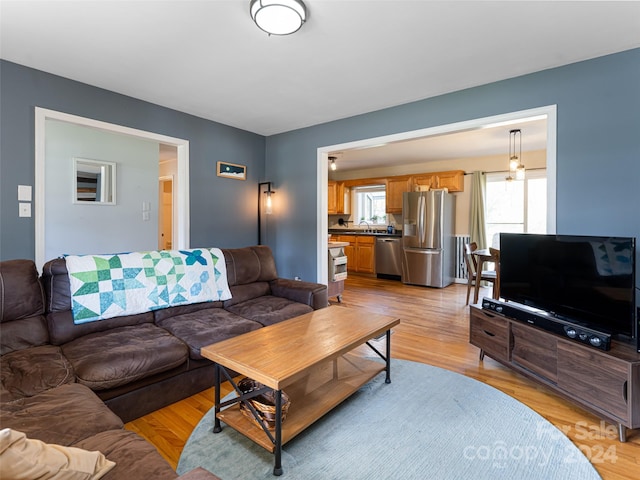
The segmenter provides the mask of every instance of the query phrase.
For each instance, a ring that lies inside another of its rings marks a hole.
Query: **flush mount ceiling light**
[[[301,0],[251,0],[250,7],[250,13],[252,18],[258,27],[270,35],[286,35],[291,34],[299,30],[306,20],[306,8],[304,4]]]

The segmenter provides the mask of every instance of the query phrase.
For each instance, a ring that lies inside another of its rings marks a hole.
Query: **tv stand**
[[[569,339],[494,311],[483,309],[478,305],[470,305],[470,343],[480,348],[480,361],[486,355],[519,373],[549,388],[557,394],[608,421],[617,424],[620,442],[625,442],[627,430],[640,428],[640,355],[633,346],[612,340],[610,350],[606,351],[592,348]]]

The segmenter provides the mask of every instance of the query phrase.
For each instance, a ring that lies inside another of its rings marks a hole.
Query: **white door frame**
[[[557,124],[557,105],[549,105],[542,107],[508,113],[422,129],[321,147],[317,148],[317,209],[319,213],[317,221],[317,238],[319,238],[317,253],[317,282],[327,284],[328,278],[328,239],[327,235],[328,225],[328,194],[327,190],[328,174],[328,154],[333,151],[360,148],[365,148],[388,143],[414,139],[476,129],[493,127],[512,124],[533,117],[546,116],[547,128],[547,233],[556,233],[556,146]]]
[[[175,236],[173,240],[175,248],[185,249],[189,248],[190,242],[189,234],[190,230],[189,175],[189,140],[172,137],[78,116],[39,107],[35,107],[35,190],[34,194],[35,226],[35,262],[40,271],[46,261],[45,254],[45,166],[46,162],[45,151],[46,120],[56,120],[153,141],[177,147],[177,182],[178,195],[176,201],[177,221],[175,227]]]

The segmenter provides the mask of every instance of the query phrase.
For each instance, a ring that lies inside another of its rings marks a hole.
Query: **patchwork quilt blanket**
[[[109,255],[70,255],[65,257],[71,288],[72,311],[75,324],[80,324],[119,316],[136,314],[177,305],[230,299],[231,294],[228,284],[224,256],[220,248],[138,252]]]

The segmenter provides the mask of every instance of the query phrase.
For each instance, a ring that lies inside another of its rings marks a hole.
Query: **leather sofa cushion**
[[[277,278],[277,273],[275,263],[271,249],[266,246],[253,246],[235,249],[221,249],[225,257],[225,262],[227,270],[227,279],[230,287],[257,282],[267,282]]]
[[[50,313],[46,316],[50,335],[50,342],[55,345],[62,345],[89,334],[108,331],[114,328],[144,324],[152,324],[154,320],[153,312],[149,312],[133,315],[124,316],[80,324],[74,324],[72,310]]]
[[[270,286],[272,295],[285,298],[311,306],[315,310],[328,307],[327,285],[279,278],[270,282]]]
[[[116,465],[102,480],[172,480],[177,478],[178,476],[152,445],[133,432],[125,430],[108,430],[77,442],[72,446],[86,450],[102,452],[108,460],[114,461]]]
[[[228,307],[227,310],[243,317],[259,323],[264,326],[271,325],[313,311],[310,306],[280,297],[276,297],[267,295],[256,298],[234,305]]]
[[[215,308],[223,308],[223,301],[213,301],[215,302],[193,303],[195,304],[182,305],[154,310],[154,317],[156,324],[161,321],[168,318],[180,315],[182,315],[206,309]]]
[[[11,352],[27,348],[48,344],[50,339],[45,318],[43,315],[36,316],[25,318],[15,321],[3,323],[0,328],[1,329],[0,342],[0,355],[4,355]]]
[[[45,291],[46,311],[53,312],[71,310],[71,300],[70,285],[65,258],[56,258],[45,263],[43,267],[41,280]]]
[[[190,357],[197,360],[203,358],[200,353],[200,348],[262,327],[262,325],[224,310],[213,308],[161,320],[158,325],[167,330],[172,334],[179,338],[189,346]]]
[[[123,429],[123,423],[90,389],[77,383],[65,385],[46,391],[34,396],[0,404],[0,420],[2,428],[10,428],[23,432],[30,438],[40,440],[44,442],[68,446],[106,430]]]
[[[90,334],[76,339],[62,346],[63,353],[72,365],[78,382],[96,390],[108,389],[177,367],[188,359],[188,350],[185,344],[165,330],[154,325],[145,323],[145,324],[115,328],[107,331]]]
[[[269,283],[265,282],[254,282],[254,283],[232,286],[230,290],[232,294],[232,298],[224,301],[224,307],[225,309],[233,305],[240,303],[259,297],[271,294]]]
[[[44,313],[44,298],[43,291],[34,262],[30,260],[9,260],[0,262],[0,323],[2,323],[39,315]]]
[[[67,383],[73,383],[75,379],[72,366],[62,353],[59,347],[46,345],[15,351],[0,357],[0,402],[8,402],[19,398],[32,396]]]
[[[30,260],[10,260],[0,262],[0,321],[2,325],[2,334],[0,338],[0,354],[3,355],[10,352],[34,346],[43,345],[49,342],[49,336],[44,318],[44,294],[34,262]]]

